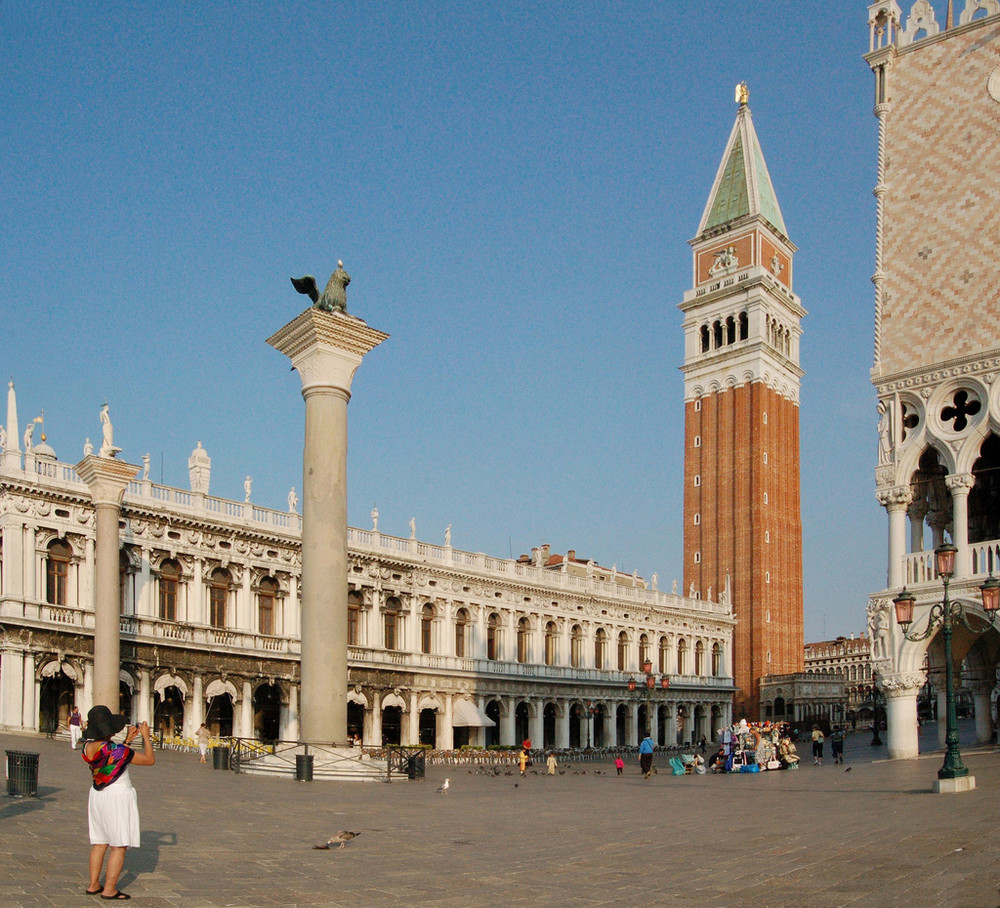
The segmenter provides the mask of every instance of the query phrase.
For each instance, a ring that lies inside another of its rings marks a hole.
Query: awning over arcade
[[[455,700],[453,706],[452,726],[457,727],[471,726],[476,727],[490,727],[495,726],[495,722],[491,719],[473,703],[467,700]]]

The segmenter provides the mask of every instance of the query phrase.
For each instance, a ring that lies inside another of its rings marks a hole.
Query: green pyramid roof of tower
[[[749,109],[744,103],[739,111],[698,232],[700,234],[750,215],[760,215],[782,234],[786,235],[785,226],[762,152],[753,125]],[[749,147],[749,160],[745,151]]]

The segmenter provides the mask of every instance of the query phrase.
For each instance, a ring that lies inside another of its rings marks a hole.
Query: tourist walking
[[[822,765],[824,745],[824,736],[818,725],[814,725],[812,731],[812,750],[814,761],[814,765]]]
[[[198,742],[200,757],[200,762],[204,765],[207,761],[207,752],[209,741],[211,737],[211,731],[203,721],[197,730],[196,735]]]
[[[548,775],[555,775],[557,768],[557,760],[554,753],[550,752],[546,762]]]
[[[654,745],[651,738],[648,734],[639,745],[640,767],[645,779],[650,777],[652,770],[652,765]]]
[[[624,766],[625,766],[623,758],[620,755],[616,757],[615,762],[616,771],[618,776],[623,775]]]
[[[835,764],[843,764],[844,732],[840,725],[835,725],[830,736],[832,756]]]
[[[528,764],[528,750],[522,749],[519,754],[518,759],[519,764],[520,776],[524,777],[526,773],[526,768]]]
[[[82,736],[82,718],[78,707],[74,706],[69,719],[69,727],[71,739],[71,749],[75,749]]]
[[[92,708],[88,714],[83,755],[92,772],[92,785],[89,795],[88,814],[91,848],[89,862],[89,885],[86,892],[92,895],[100,893],[104,900],[126,900],[131,897],[117,889],[117,884],[123,865],[127,848],[140,846],[140,832],[137,796],[129,776],[129,764],[152,766],[155,762],[148,725],[144,722],[128,728],[124,744],[114,744],[110,739],[126,727],[127,721],[124,715],[113,715],[107,706],[99,705]],[[137,735],[141,735],[144,747],[140,754],[128,746]],[[100,878],[106,854],[107,865],[103,887]]]

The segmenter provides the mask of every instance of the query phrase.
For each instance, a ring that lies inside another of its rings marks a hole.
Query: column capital
[[[963,473],[961,474],[950,474],[945,477],[945,483],[947,488],[954,494],[967,494],[971,490],[975,483],[975,476],[971,473]]]
[[[74,467],[76,471],[88,486],[95,505],[108,504],[116,507],[120,506],[125,489],[141,470],[140,466],[129,464],[112,457],[105,457],[89,454]]]
[[[891,699],[916,695],[923,686],[926,680],[926,672],[921,671],[917,672],[886,674],[879,674],[878,687]]]
[[[267,343],[291,359],[293,367],[299,372],[303,387],[303,395],[312,390],[322,388],[335,388],[349,394],[354,374],[365,354],[390,336],[370,327],[362,319],[340,312],[326,312],[313,307],[306,310],[267,339]]]
[[[912,493],[909,486],[894,486],[888,488],[880,489],[876,492],[876,496],[879,502],[889,510],[896,510],[905,509],[912,502]]]

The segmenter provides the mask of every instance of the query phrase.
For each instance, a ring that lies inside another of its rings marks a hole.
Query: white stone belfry
[[[269,338],[267,343],[290,358],[301,379],[306,411],[302,493],[302,561],[300,742],[308,744],[345,744],[347,739],[347,574],[347,409],[353,377],[365,354],[389,337],[357,318],[340,312],[326,312],[314,307],[308,309]]]

